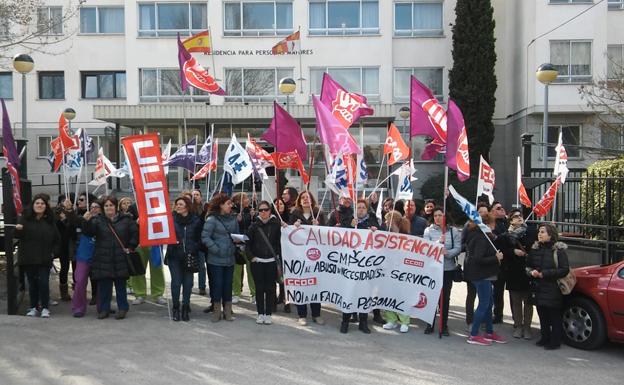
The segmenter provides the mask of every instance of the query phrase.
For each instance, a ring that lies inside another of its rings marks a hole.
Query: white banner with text
[[[282,229],[281,246],[284,269],[283,273],[287,302],[295,304],[304,304],[317,302],[333,304],[341,311],[349,313],[356,312],[367,313],[375,309],[380,309],[398,312],[429,322],[434,318],[443,280],[444,248],[442,244],[425,240],[411,235],[378,231],[316,226],[289,226]]]

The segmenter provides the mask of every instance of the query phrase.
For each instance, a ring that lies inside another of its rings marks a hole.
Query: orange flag
[[[559,186],[561,183],[560,177],[556,177],[558,178],[553,182],[539,202],[534,206],[533,211],[537,217],[542,217],[546,216],[549,211],[551,210],[554,200],[556,194]]]
[[[390,127],[384,146],[384,155],[390,154],[388,161],[388,165],[392,165],[399,161],[403,160],[408,159],[410,153],[409,148],[403,140],[397,127],[392,123],[390,123]]]

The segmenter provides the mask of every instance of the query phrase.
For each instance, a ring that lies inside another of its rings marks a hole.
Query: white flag
[[[357,154],[356,157],[357,166],[356,169],[356,188],[363,188],[368,180],[368,175],[367,166],[364,160],[364,156],[363,151],[361,154]]]
[[[494,197],[493,192],[495,185],[495,172],[493,168],[488,164],[482,156],[480,157],[479,176],[477,190],[477,198],[484,194],[488,197],[489,202],[490,206],[494,201]]]
[[[347,170],[342,152],[339,152],[331,163],[331,169],[327,176],[326,175],[325,183],[330,190],[341,197],[350,197],[348,179]]]
[[[171,146],[171,140],[170,138],[165,148],[162,153],[161,157],[165,176],[169,174],[168,173],[169,167],[165,165],[169,159],[170,158]]]
[[[100,186],[106,183],[106,178],[108,175],[106,169],[104,158],[103,149],[101,146],[98,151],[98,155],[94,172],[94,179],[87,184],[89,185],[96,186]]]
[[[557,147],[556,145],[555,149],[556,153],[556,157],[554,169],[554,176],[556,177],[560,176],[561,184],[565,183],[566,178],[569,171],[567,164],[568,158],[567,153],[563,145],[562,140],[562,133],[560,130],[559,134]]]
[[[411,182],[417,179],[412,175],[415,171],[413,164],[413,160],[410,160],[410,162],[405,164],[399,168],[399,174],[397,190],[395,196],[395,201],[402,200],[412,200],[414,192]]]
[[[383,220],[382,216],[383,196],[383,190],[380,190],[379,197],[378,201],[377,202],[376,216],[378,220],[379,225],[381,225],[384,223]]]
[[[224,171],[228,172],[232,177],[232,183],[236,185],[242,182],[252,174],[253,170],[251,160],[247,152],[240,144],[237,140],[235,135],[233,133],[232,138],[224,157]]]

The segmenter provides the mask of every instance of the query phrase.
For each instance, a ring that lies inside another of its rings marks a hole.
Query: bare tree
[[[607,76],[602,78],[598,78],[588,85],[583,85],[579,87],[579,93],[589,108],[596,112],[596,116],[599,122],[599,127],[602,134],[609,138],[613,138],[612,144],[616,150],[624,149],[622,141],[624,134],[624,67],[622,62],[611,57],[608,57],[609,70]]]
[[[72,19],[78,16],[79,9],[86,0],[69,0],[61,6],[48,6],[44,0],[0,0],[0,67],[10,68],[12,55],[18,48],[21,53],[31,53],[35,52],[52,55],[57,55],[66,52],[68,48],[59,46],[58,43],[67,40],[76,33],[78,23],[68,23]]]

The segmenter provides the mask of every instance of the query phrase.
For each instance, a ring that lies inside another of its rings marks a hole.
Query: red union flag
[[[328,74],[324,72],[322,84],[320,100],[330,111],[334,117],[344,128],[348,128],[362,116],[372,115],[375,111],[368,106],[366,97],[355,93],[351,93],[346,90]]]
[[[488,197],[489,203],[492,204],[494,200],[493,190],[495,186],[495,172],[493,168],[488,164],[481,155],[480,160],[479,177],[477,189],[477,198],[484,194]]]
[[[533,211],[537,217],[542,217],[546,216],[551,209],[559,186],[561,182],[560,177],[556,177],[558,178],[553,182],[539,202],[534,206]]]
[[[64,153],[68,153],[71,149],[80,149],[80,143],[79,139],[77,135],[72,136],[69,132],[68,123],[63,114],[61,114],[59,118],[59,122],[58,127],[60,140],[63,147]]]
[[[293,169],[298,170],[303,180],[304,184],[307,184],[309,181],[309,176],[306,172],[303,163],[296,150],[295,151],[285,152],[277,152],[272,154],[273,161],[277,169]]]
[[[427,160],[432,158],[437,153],[442,153],[446,151],[447,139],[447,116],[446,112],[430,90],[413,76],[411,77],[410,100],[410,136],[425,135],[430,136],[432,140],[423,153],[422,158]]]
[[[404,160],[409,158],[409,148],[406,144],[402,138],[400,133],[396,126],[392,123],[390,123],[390,126],[384,146],[384,155],[390,154],[388,161],[388,165],[392,165],[399,161]]]
[[[179,61],[181,88],[185,92],[189,84],[198,89],[217,95],[225,95],[225,92],[208,73],[186,49],[180,39],[178,34],[178,57]]]
[[[523,184],[522,179],[521,167],[520,162],[520,156],[517,159],[517,184],[518,198],[520,203],[524,206],[530,208],[532,205],[532,203]]]
[[[139,215],[140,246],[153,246],[165,244],[172,244],[177,242],[172,215],[169,205],[169,197],[167,183],[162,164],[162,155],[159,144],[159,139],[156,133],[141,135],[135,135],[121,139],[133,177],[133,183],[136,194],[137,208]]]
[[[449,99],[447,117],[448,121],[447,132],[446,164],[457,172],[458,179],[463,182],[470,177],[470,166],[468,142],[466,129],[462,112],[453,100]]]

